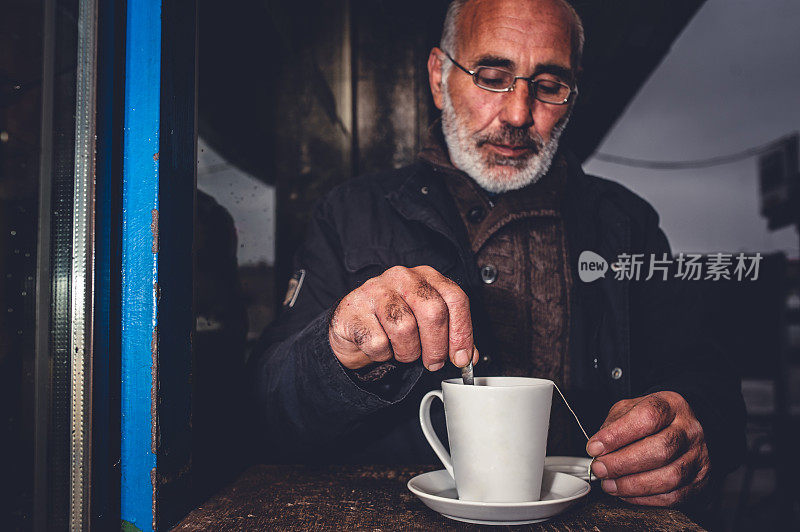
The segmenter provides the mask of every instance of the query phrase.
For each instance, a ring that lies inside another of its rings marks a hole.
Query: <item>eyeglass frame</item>
[[[519,76],[515,76],[514,73],[504,68],[483,66],[475,70],[470,70],[459,64],[448,52],[443,51],[447,58],[456,66],[464,72],[471,76],[475,85],[479,88],[486,91],[498,93],[507,92],[514,92],[514,88],[517,80],[521,79],[526,81],[532,86],[534,98],[543,103],[555,105],[566,105],[574,95],[578,95],[578,89],[567,84],[553,80],[545,80],[552,83],[556,83],[568,88],[570,92],[566,98],[561,102],[553,102],[542,100],[537,96],[538,92],[537,84],[543,80],[538,80],[531,77]],[[513,78],[509,86],[503,89],[492,89],[479,85],[477,81],[477,73],[480,68],[490,68],[511,74]]]

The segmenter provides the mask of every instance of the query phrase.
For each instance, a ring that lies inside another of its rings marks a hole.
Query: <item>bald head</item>
[[[457,54],[461,36],[470,31],[474,31],[476,27],[480,27],[482,21],[486,20],[503,12],[513,12],[523,16],[532,14],[548,18],[553,22],[562,24],[565,31],[569,32],[569,39],[571,51],[571,68],[576,75],[579,70],[582,56],[585,37],[582,22],[576,11],[566,0],[455,0],[449,5],[444,24],[440,45],[441,49],[452,54]]]

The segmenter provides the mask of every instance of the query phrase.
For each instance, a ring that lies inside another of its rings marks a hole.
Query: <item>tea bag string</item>
[[[555,388],[558,392],[565,404],[576,421],[580,429],[586,438],[588,443],[590,438],[581,423],[578,417],[573,410],[568,402],[566,398],[559,388],[557,384],[553,382]],[[589,481],[592,482],[592,473],[591,466],[597,458],[593,456],[589,465],[588,470]]]
[[[567,407],[573,416],[577,423],[579,427],[588,441],[590,439],[579,419],[569,404],[567,400],[555,382],[554,383],[555,389],[556,389]]]

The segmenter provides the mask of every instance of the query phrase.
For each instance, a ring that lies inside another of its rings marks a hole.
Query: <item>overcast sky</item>
[[[708,0],[679,37],[671,50],[600,146],[599,152],[639,159],[656,160],[693,160],[728,154],[768,142],[800,128],[800,0]],[[800,240],[794,227],[770,233],[759,214],[757,168],[756,158],[739,162],[705,169],[672,171],[630,168],[590,159],[584,167],[587,172],[616,179],[650,201],[660,213],[662,226],[670,240],[674,251],[724,252],[781,250],[796,258]]]
[[[211,196],[231,214],[235,221],[239,247],[237,251],[238,265],[265,263],[273,266],[275,259],[275,189],[229,163],[206,143],[204,139],[199,137],[198,146],[197,187]]]

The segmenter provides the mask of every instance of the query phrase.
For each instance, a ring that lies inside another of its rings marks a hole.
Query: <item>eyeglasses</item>
[[[516,76],[511,72],[501,68],[481,66],[474,70],[470,70],[461,65],[446,52],[446,56],[460,69],[471,76],[475,85],[482,89],[493,92],[513,92],[517,80],[521,79],[530,83],[533,97],[541,102],[558,105],[563,105],[568,103],[572,95],[578,93],[577,87],[573,88],[563,83],[547,79],[534,79],[522,76]]]

